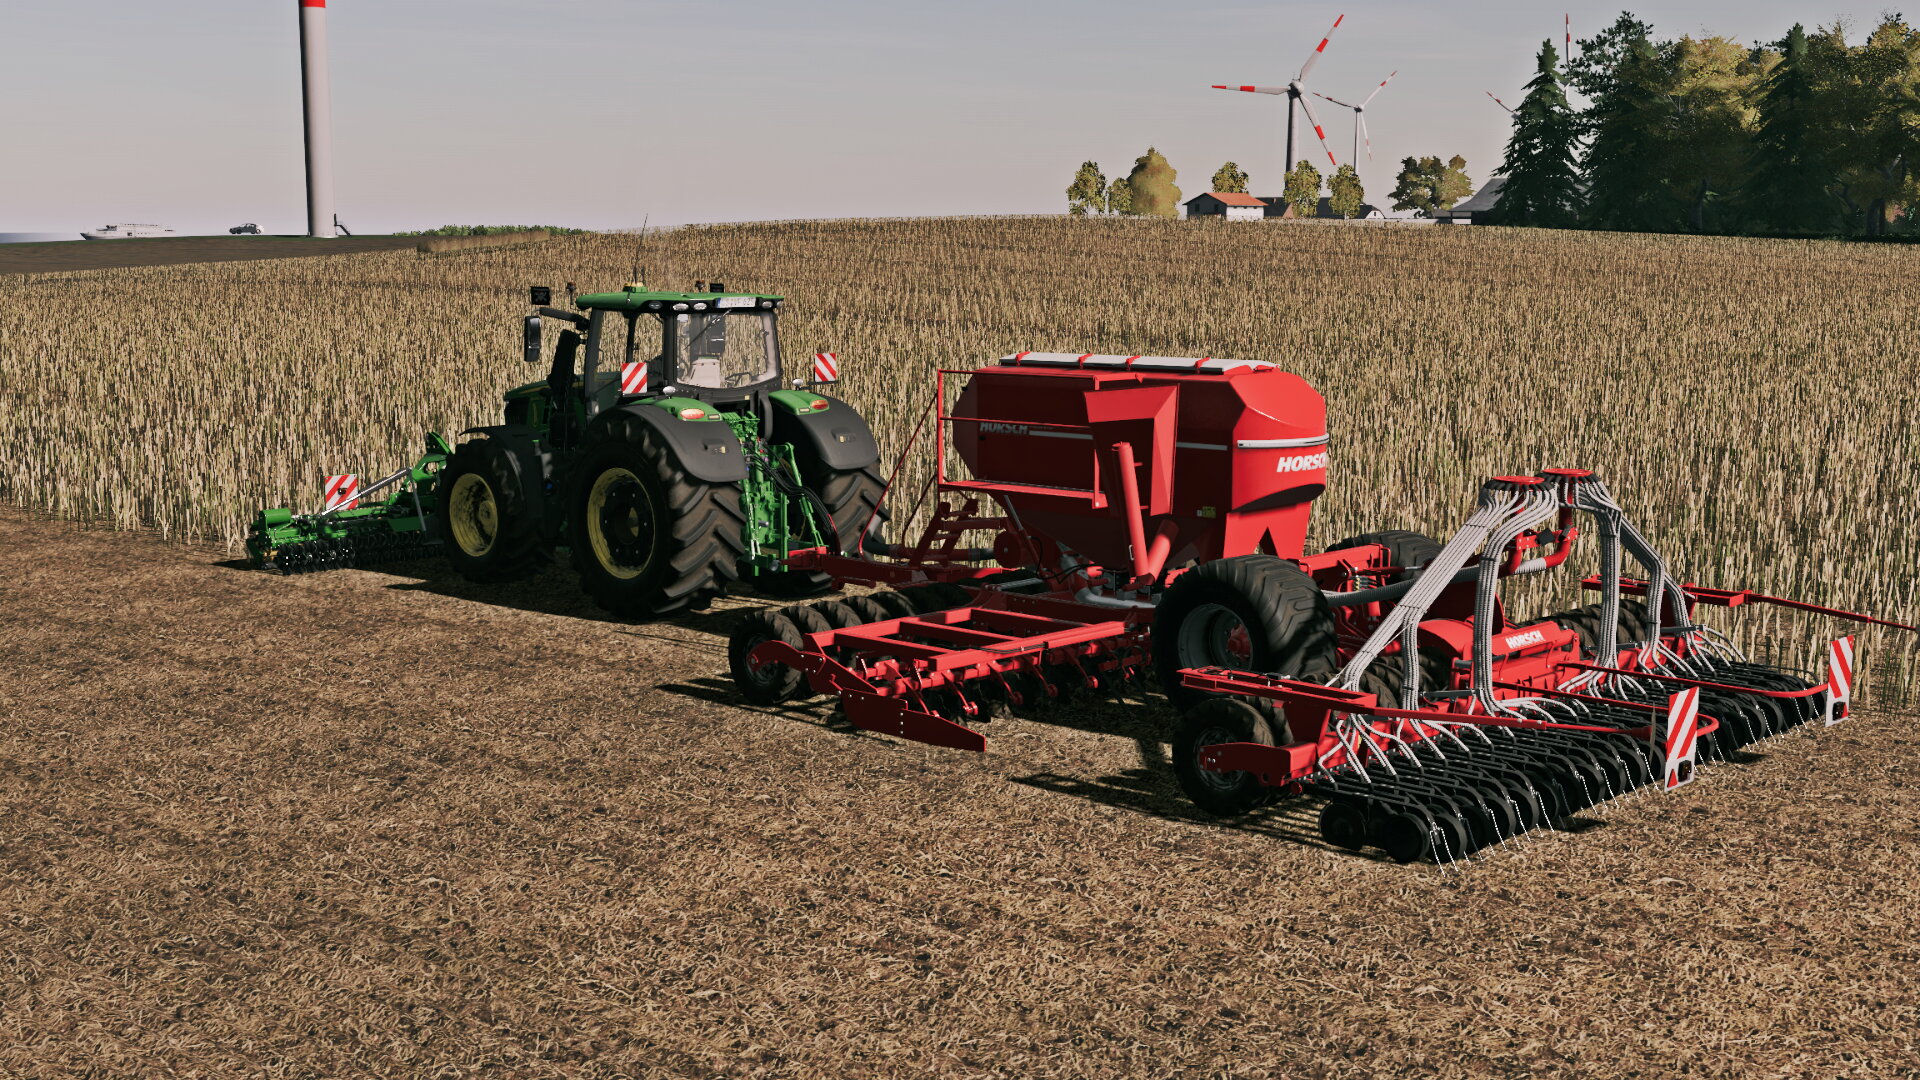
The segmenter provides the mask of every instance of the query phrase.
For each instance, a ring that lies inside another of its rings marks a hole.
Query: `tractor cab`
[[[781,360],[776,321],[782,297],[756,293],[730,293],[717,282],[708,291],[682,292],[652,291],[634,283],[617,292],[584,294],[574,301],[588,315],[583,381],[592,399],[591,412],[606,408],[635,393],[696,399],[726,410],[749,409],[763,396],[780,389]]]

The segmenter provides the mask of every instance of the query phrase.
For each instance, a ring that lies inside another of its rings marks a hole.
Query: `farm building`
[[[1266,202],[1258,197],[1236,192],[1209,192],[1197,196],[1184,203],[1188,218],[1212,216],[1220,216],[1230,220],[1256,220],[1268,216],[1269,210]]]
[[[1258,197],[1265,206],[1265,217],[1290,218],[1295,216],[1292,206],[1281,196]],[[1318,201],[1314,217],[1321,219],[1341,219],[1339,215],[1332,210],[1330,197],[1321,196]],[[1384,219],[1385,215],[1380,209],[1370,204],[1363,203],[1354,220],[1377,220]]]
[[[1498,204],[1505,182],[1505,177],[1493,177],[1471,196],[1448,210],[1437,211],[1431,216],[1438,223],[1464,224],[1484,223],[1486,214]]]

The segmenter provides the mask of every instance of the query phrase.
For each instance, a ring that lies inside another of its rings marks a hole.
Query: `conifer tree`
[[[1825,135],[1819,126],[1814,87],[1809,70],[1808,43],[1803,27],[1797,23],[1780,44],[1782,57],[1769,78],[1759,105],[1759,122],[1751,173],[1740,195],[1745,219],[1756,230],[1811,233],[1831,231],[1837,225],[1839,203],[1831,190],[1835,170],[1828,158]]]
[[[1626,56],[1599,86],[1599,93],[1586,117],[1592,139],[1583,156],[1582,169],[1587,189],[1582,221],[1590,227],[1626,231],[1667,231],[1681,227],[1685,207],[1673,197],[1660,165],[1665,159],[1674,110],[1658,84],[1660,59],[1644,36],[1631,43]]]
[[[1514,113],[1514,129],[1497,175],[1507,177],[1500,199],[1489,218],[1495,224],[1562,228],[1576,225],[1579,218],[1580,191],[1575,164],[1576,121],[1559,81],[1557,52],[1548,40],[1539,52],[1537,74],[1527,85],[1528,93]]]

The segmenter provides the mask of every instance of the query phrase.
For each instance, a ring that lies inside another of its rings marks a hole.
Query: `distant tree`
[[[1496,224],[1562,228],[1577,225],[1580,200],[1579,184],[1575,166],[1576,121],[1561,86],[1558,71],[1558,53],[1548,40],[1538,54],[1537,74],[1527,85],[1528,93],[1512,116],[1514,125],[1498,175],[1507,177],[1500,199],[1489,217]]]
[[[1888,15],[1858,47],[1848,47],[1837,27],[1809,40],[1808,59],[1824,128],[1831,136],[1830,157],[1836,173],[1835,191],[1858,229],[1871,236],[1881,233],[1920,192],[1914,165],[1920,161],[1920,34],[1897,15]]]
[[[1330,199],[1329,204],[1331,211],[1343,219],[1351,219],[1359,216],[1365,204],[1365,192],[1356,170],[1350,163],[1339,166],[1328,185]]]
[[[1467,163],[1463,157],[1456,155],[1443,164],[1437,156],[1403,158],[1402,169],[1390,197],[1394,200],[1392,208],[1397,211],[1413,210],[1420,217],[1433,217],[1437,211],[1449,209],[1458,202],[1472,194],[1472,183],[1465,171]]]
[[[1069,204],[1069,213],[1077,216],[1104,209],[1106,195],[1106,179],[1095,161],[1084,161],[1066,191]]]
[[[1719,228],[1719,206],[1744,183],[1752,153],[1757,114],[1754,107],[1763,79],[1763,59],[1748,47],[1729,38],[1714,36],[1702,38],[1685,37],[1660,47],[1659,90],[1665,97],[1671,112],[1658,158],[1671,201],[1682,213],[1681,227],[1701,232]]]
[[[1130,197],[1130,213],[1166,217],[1178,217],[1181,192],[1175,184],[1176,171],[1155,148],[1149,147],[1148,151],[1137,159],[1126,181]]]
[[[1212,176],[1212,191],[1224,193],[1247,193],[1250,177],[1233,162],[1229,160]]]
[[[1300,160],[1286,176],[1283,199],[1292,206],[1296,218],[1311,218],[1317,215],[1322,179],[1318,170],[1308,161]]]
[[[1831,133],[1824,130],[1816,103],[1807,38],[1803,26],[1797,23],[1780,43],[1781,60],[1770,75],[1758,106],[1759,122],[1751,171],[1738,200],[1749,228],[1762,231],[1827,232],[1836,227],[1841,203],[1831,191],[1835,170],[1828,151]]]
[[[1461,156],[1456,154],[1448,160],[1434,189],[1433,204],[1440,209],[1450,209],[1457,203],[1471,196],[1475,189],[1466,171],[1467,161]]]
[[[1674,199],[1662,173],[1668,154],[1674,109],[1665,91],[1668,80],[1652,44],[1643,37],[1632,42],[1628,53],[1600,84],[1586,123],[1593,136],[1582,158],[1582,174],[1588,189],[1582,218],[1589,227],[1626,231],[1669,231],[1679,227],[1684,208]]]
[[[1567,57],[1564,83],[1596,103],[1610,88],[1618,68],[1628,60],[1637,41],[1652,43],[1653,26],[1624,10],[1614,23],[1591,38],[1578,39],[1578,54]],[[1655,44],[1655,52],[1664,46]]]
[[[1131,185],[1128,178],[1116,177],[1108,187],[1106,197],[1106,209],[1112,214],[1129,215],[1134,213]]]

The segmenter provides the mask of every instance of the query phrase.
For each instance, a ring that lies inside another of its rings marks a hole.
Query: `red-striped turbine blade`
[[[1344,12],[1335,21],[1327,34],[1310,55],[1296,77],[1296,82],[1303,81],[1327,46],[1333,33],[1344,19]]]

